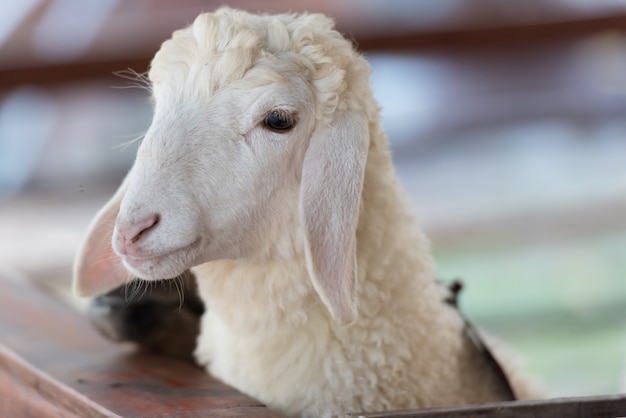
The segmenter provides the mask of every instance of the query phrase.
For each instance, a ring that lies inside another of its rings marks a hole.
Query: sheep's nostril
[[[131,243],[135,243],[141,238],[143,234],[152,229],[158,224],[159,220],[159,215],[155,214],[139,222],[132,226],[127,233],[126,238]]]
[[[122,220],[117,220],[115,231],[114,245],[115,251],[122,255],[136,255],[140,250],[136,244],[145,234],[147,232],[155,228],[155,227],[160,221],[160,215],[156,214],[152,214],[139,221],[134,220],[130,222]]]

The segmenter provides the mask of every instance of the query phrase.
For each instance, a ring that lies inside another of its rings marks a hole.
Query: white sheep
[[[291,417],[489,402],[512,398],[503,373],[477,346],[461,315],[449,302],[451,291],[436,282],[428,242],[421,232],[395,176],[387,140],[379,124],[379,112],[369,86],[370,69],[365,59],[333,27],[333,21],[321,15],[256,15],[224,8],[197,17],[192,25],[173,34],[154,57],[149,74],[154,102],[154,119],[140,147],[135,164],[116,194],[97,216],[76,261],[75,293],[85,296],[101,294],[136,277],[148,280],[171,279],[191,267],[197,279],[200,296],[208,309],[203,316],[195,357],[212,375]],[[531,392],[524,382],[511,379],[516,398],[528,398]]]

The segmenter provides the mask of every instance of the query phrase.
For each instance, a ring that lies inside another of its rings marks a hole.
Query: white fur
[[[332,21],[320,15],[259,16],[222,8],[213,14],[201,14],[190,27],[176,32],[155,55],[149,75],[155,104],[154,120],[138,152],[137,159],[121,190],[98,216],[77,263],[75,289],[80,294],[100,293],[125,281],[131,275],[151,280],[173,277],[194,266],[201,297],[207,306],[195,356],[215,376],[288,415],[314,416],[351,411],[370,411],[496,401],[500,390],[463,336],[463,322],[454,308],[443,302],[449,291],[435,282],[429,247],[396,180],[385,136],[380,127],[378,110],[368,84],[370,71],[367,62],[332,27]],[[263,126],[264,116],[275,109],[294,116],[298,122],[290,132],[276,133]],[[518,396],[525,397],[525,387],[515,387]],[[136,237],[145,225],[153,225]],[[113,253],[106,241],[112,238]]]

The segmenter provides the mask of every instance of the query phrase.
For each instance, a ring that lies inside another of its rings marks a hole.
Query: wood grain
[[[611,396],[555,399],[536,401],[524,401],[508,402],[450,408],[437,408],[425,410],[401,411],[378,413],[355,414],[354,417],[365,418],[505,418],[610,418],[626,417],[626,397],[619,395]]]
[[[276,417],[280,416],[256,401],[217,381],[195,366],[176,359],[140,352],[133,347],[111,343],[96,333],[80,314],[31,284],[14,282],[0,279],[0,395],[0,416],[13,418],[28,417],[44,418],[49,417],[164,417],[180,418],[209,417]]]

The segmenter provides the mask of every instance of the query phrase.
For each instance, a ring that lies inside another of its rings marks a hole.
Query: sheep
[[[327,416],[349,412],[420,408],[530,398],[534,393],[506,362],[503,372],[494,360],[453,304],[454,292],[437,282],[428,242],[395,175],[387,138],[380,126],[379,111],[369,86],[370,68],[365,58],[335,28],[332,20],[320,14],[257,15],[226,8],[199,15],[189,27],[174,32],[155,55],[148,74],[154,105],[154,116],[133,165],[117,192],[96,216],[76,258],[73,291],[82,297],[104,294],[136,277],[151,282],[177,277],[189,268],[195,273],[199,295],[205,307],[194,357],[211,375],[289,416]]]
[[[144,282],[136,281],[114,289],[89,301],[86,312],[88,318],[94,327],[104,336],[113,341],[130,342],[135,343],[145,350],[174,357],[193,362],[192,354],[200,328],[200,318],[204,311],[204,306],[195,289],[195,281],[191,272],[187,271],[180,276],[172,280],[151,283],[149,287],[144,286]]]

